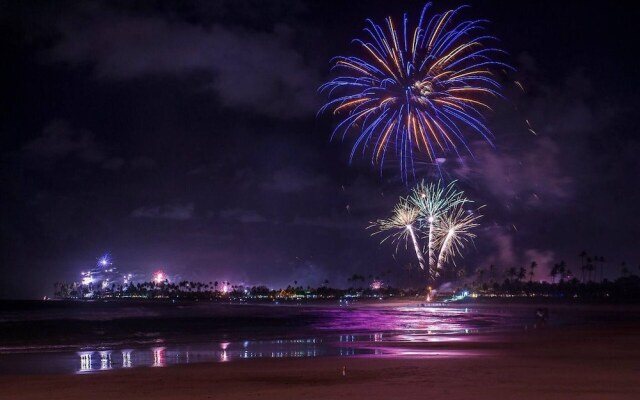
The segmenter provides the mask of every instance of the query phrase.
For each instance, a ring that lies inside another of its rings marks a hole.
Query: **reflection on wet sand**
[[[92,370],[91,369],[91,360],[92,362],[91,356],[92,352],[82,352],[78,353],[80,357],[80,368],[79,372],[83,372]]]
[[[409,349],[393,346],[392,344],[413,339],[404,335],[387,335],[380,333],[359,335],[345,335],[287,340],[229,342],[221,342],[213,345],[203,344],[183,346],[167,346],[138,349],[87,351],[77,353],[80,359],[78,373],[83,373],[107,370],[121,366],[121,368],[144,367],[157,367],[194,362],[226,362],[241,359],[264,358],[293,358],[327,356],[398,356],[402,357],[467,356],[472,354],[455,351],[424,349]],[[428,341],[459,341],[465,339],[457,337],[432,337]],[[99,355],[99,364],[96,357],[91,357],[95,354]]]
[[[101,361],[100,366],[100,370],[106,370],[111,369],[111,351],[100,351],[100,359]]]
[[[229,358],[226,351],[230,343],[228,342],[224,342],[220,344],[220,348],[222,349],[220,356],[220,360],[221,362],[225,362],[229,361]]]
[[[335,356],[402,357],[465,357],[479,355],[477,353],[455,349],[456,342],[479,340],[475,335],[518,323],[518,319],[512,315],[496,312],[472,310],[468,308],[405,307],[393,309],[334,309],[322,310],[326,317],[313,327],[318,336],[292,339],[229,341],[173,345],[157,338],[156,343],[163,343],[149,348],[125,349],[99,349],[78,352],[79,366],[74,367],[78,373],[108,370],[113,368],[156,367],[195,362],[227,362],[242,359]],[[100,362],[93,356],[99,355]]]
[[[124,349],[125,350],[121,350],[122,354],[122,368],[130,368],[132,367],[131,360],[131,356],[132,350]]]
[[[155,367],[161,367],[165,366],[165,352],[166,348],[164,347],[155,347],[151,349],[151,350],[153,354],[153,362],[152,366]]]

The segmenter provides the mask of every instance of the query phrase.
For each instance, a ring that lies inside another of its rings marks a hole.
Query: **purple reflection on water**
[[[399,307],[386,309],[328,309],[323,311],[328,317],[315,324],[314,328],[323,331],[333,331],[342,332],[346,331],[365,332],[377,331],[378,332],[397,333],[398,340],[415,341],[427,340],[425,335],[441,335],[483,333],[499,330],[513,329],[525,325],[525,319],[521,316],[498,310],[484,310],[480,311],[465,307]]]
[[[486,353],[478,351],[460,350],[444,350],[422,349],[411,349],[403,348],[383,347],[385,348],[375,349],[375,350],[373,355],[363,355],[366,357],[379,357],[402,358],[441,358],[464,357],[478,356]]]
[[[460,345],[464,342],[482,341],[491,332],[523,328],[527,322],[527,310],[475,309],[464,307],[428,307],[347,308],[311,308],[302,310],[302,314],[309,314],[314,322],[310,325],[292,329],[285,324],[274,329],[251,331],[250,335],[240,330],[227,329],[224,340],[213,338],[221,332],[212,329],[210,339],[205,341],[188,336],[175,335],[171,340],[160,338],[155,339],[153,344],[137,346],[127,343],[116,345],[105,342],[89,346],[79,346],[74,350],[54,350],[45,346],[25,352],[6,350],[0,360],[0,373],[57,373],[61,372],[90,373],[113,369],[142,367],[163,367],[169,365],[204,362],[231,362],[242,359],[255,358],[316,357],[330,356],[391,357],[465,357],[481,355],[479,351],[466,349]],[[272,311],[264,308],[263,312]]]
[[[526,310],[476,309],[466,307],[418,306],[374,309],[346,308],[322,310],[328,316],[313,326],[319,331],[345,333],[338,336],[338,341],[335,345],[372,351],[361,355],[367,357],[404,357],[430,358],[479,356],[486,352],[459,348],[458,343],[467,342],[479,342],[491,339],[486,335],[496,332],[523,329],[531,320]]]

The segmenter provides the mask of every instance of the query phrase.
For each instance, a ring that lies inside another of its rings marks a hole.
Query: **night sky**
[[[327,96],[316,91],[330,76],[330,58],[353,53],[352,38],[361,37],[365,19],[420,14],[421,1],[233,1],[0,2],[1,92],[0,153],[0,298],[34,298],[51,295],[53,281],[74,281],[105,252],[111,252],[116,267],[145,274],[161,269],[177,279],[285,286],[294,283],[317,286],[327,278],[332,286],[346,286],[352,273],[385,277],[393,283],[403,284],[411,257],[408,251],[392,257],[394,248],[365,230],[370,221],[387,216],[399,196],[408,192],[392,162],[382,173],[365,158],[347,163],[352,141],[328,140],[337,120],[329,114],[315,116]],[[493,263],[501,269],[539,263],[536,279],[548,278],[548,266],[563,259],[578,273],[580,251],[605,257],[609,277],[619,276],[622,261],[635,273],[640,263],[640,218],[636,210],[640,195],[638,187],[640,142],[638,137],[637,14],[620,2],[473,2],[463,17],[488,19],[490,32],[500,38],[509,63],[517,69],[505,84],[506,101],[496,101],[488,122],[497,139],[495,150],[480,141],[471,143],[476,158],[448,159],[442,164],[446,180],[458,179],[460,187],[486,208],[477,240],[462,262],[470,272]],[[434,8],[441,12],[461,4],[438,0]],[[420,177],[433,178],[434,171],[426,167],[417,171]],[[524,84],[524,94],[512,84],[516,80]],[[527,130],[527,119],[537,135]]]

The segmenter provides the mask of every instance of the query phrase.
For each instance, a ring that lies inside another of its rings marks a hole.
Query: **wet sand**
[[[635,322],[600,328],[561,328],[534,330],[516,334],[489,337],[471,342],[433,344],[384,343],[398,349],[398,354],[386,357],[289,359],[267,359],[247,360],[225,363],[181,365],[172,367],[119,370],[84,375],[0,376],[0,398],[8,400],[17,399],[69,400],[74,399],[280,399],[424,399],[640,399],[640,323]],[[405,351],[437,350],[458,351],[462,356],[448,357],[444,355],[428,357],[402,356]],[[342,376],[342,366],[346,366],[346,376]]]

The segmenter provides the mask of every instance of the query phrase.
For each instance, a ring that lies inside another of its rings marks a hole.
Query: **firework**
[[[496,39],[483,33],[484,20],[453,22],[462,7],[426,18],[431,2],[423,10],[417,25],[411,31],[406,13],[399,28],[389,16],[382,27],[369,20],[365,31],[367,38],[353,41],[362,49],[362,56],[340,56],[332,59],[333,69],[339,72],[339,76],[321,86],[319,90],[328,92],[330,99],[319,112],[329,109],[335,114],[341,114],[343,118],[333,131],[332,138],[340,134],[343,140],[349,131],[357,131],[357,137],[352,147],[350,162],[359,148],[365,154],[371,151],[371,163],[382,166],[390,148],[399,161],[402,179],[408,179],[409,173],[414,174],[414,153],[425,153],[431,161],[451,152],[459,154],[460,147],[470,153],[466,137],[470,133],[476,134],[491,144],[493,135],[484,122],[483,111],[491,109],[485,102],[487,97],[499,96],[500,87],[491,69],[500,66],[508,69],[512,67],[493,59],[503,51],[487,45]]]
[[[445,185],[440,181],[436,183],[427,183],[423,181],[415,186],[407,198],[401,198],[394,208],[390,218],[377,220],[370,227],[378,228],[376,233],[391,232],[381,242],[391,239],[396,243],[396,253],[400,243],[404,242],[406,248],[411,240],[421,268],[428,272],[428,278],[431,282],[437,277],[445,262],[453,260],[456,255],[460,255],[465,245],[475,237],[471,230],[478,226],[477,220],[482,216],[477,212],[465,211],[465,205],[472,202],[459,190],[455,186],[455,181]],[[420,238],[426,240],[426,250],[429,254],[426,263],[419,242]]]
[[[378,220],[370,226],[379,230],[376,233],[391,231],[391,234],[381,241],[383,242],[391,237],[397,244],[395,251],[403,240],[406,246],[411,239],[420,267],[425,270],[425,263],[415,230],[414,224],[416,224],[420,214],[419,209],[408,200],[401,197],[398,203],[393,209],[391,218]]]
[[[159,270],[160,271],[156,271],[153,275],[153,279],[154,283],[158,285],[164,282],[169,278],[167,276],[163,271]]]
[[[435,228],[435,235],[437,238],[437,244],[440,249],[436,267],[436,271],[442,270],[445,261],[452,260],[455,266],[454,256],[461,254],[461,250],[476,236],[471,230],[478,226],[477,220],[482,217],[478,211],[473,212],[465,210],[461,205],[457,205],[441,217]]]
[[[440,182],[427,184],[423,181],[413,189],[410,197],[410,201],[419,211],[419,215],[418,219],[421,229],[426,230],[429,273],[434,278],[437,271],[434,246],[434,242],[436,237],[435,228],[440,222],[444,214],[455,207],[471,201],[464,197],[463,192],[455,189],[455,181],[445,186]]]
[[[97,266],[102,267],[107,267],[111,265],[112,265],[111,255],[108,253],[106,253],[98,259],[97,264]]]

